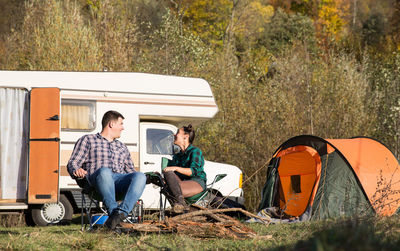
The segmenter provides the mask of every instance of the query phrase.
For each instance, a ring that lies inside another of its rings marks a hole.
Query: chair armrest
[[[147,172],[145,173],[146,177],[146,184],[154,184],[162,188],[163,187],[165,186],[165,182],[162,176],[159,172]]]
[[[95,190],[95,188],[89,184],[89,183],[85,177],[81,178],[78,177],[74,178],[73,178],[81,189],[84,194],[88,194],[93,191]]]

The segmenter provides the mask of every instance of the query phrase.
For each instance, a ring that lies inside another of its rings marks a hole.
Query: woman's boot
[[[182,191],[179,182],[175,173],[173,172],[164,172],[164,178],[166,182],[168,188],[171,193],[174,197],[174,202],[172,206],[175,213],[183,213],[186,207],[186,203],[182,194]]]

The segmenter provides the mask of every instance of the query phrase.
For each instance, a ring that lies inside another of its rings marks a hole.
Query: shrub
[[[214,91],[220,110],[219,115],[200,129],[201,138],[198,142],[209,159],[230,163],[240,167],[247,178],[264,166],[278,146],[289,138],[301,134],[312,134],[327,138],[340,138],[358,135],[367,135],[375,115],[367,113],[366,99],[368,83],[361,66],[352,57],[345,55],[327,55],[323,58],[315,57],[306,50],[303,45],[289,50],[276,59],[275,66],[276,72],[272,78],[266,78],[261,81],[250,82],[239,74],[221,77],[218,85],[214,85]],[[261,196],[260,192],[266,178],[264,168],[244,186],[247,205],[251,210],[256,209]]]
[[[6,50],[4,58],[2,60],[3,69],[18,70],[80,70],[87,71],[102,70],[102,53],[94,32],[86,25],[80,14],[80,8],[78,4],[69,2],[47,1],[42,1],[33,0],[25,2],[25,17],[20,28],[10,36],[6,42]]]

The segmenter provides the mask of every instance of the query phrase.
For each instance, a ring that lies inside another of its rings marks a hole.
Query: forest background
[[[211,85],[220,111],[214,119],[198,126],[196,143],[203,151],[207,159],[236,165],[243,170],[245,179],[262,169],[244,185],[246,204],[249,210],[255,210],[259,204],[261,190],[265,181],[266,163],[276,148],[290,137],[302,134],[311,134],[325,138],[346,138],[360,135],[374,137],[388,146],[400,158],[400,0],[394,0],[143,0],[78,0],[72,1],[42,0],[0,0],[0,70],[121,71],[142,72],[205,78]]]

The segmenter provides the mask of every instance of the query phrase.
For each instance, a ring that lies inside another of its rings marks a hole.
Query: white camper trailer
[[[137,170],[142,172],[161,171],[161,157],[171,158],[173,135],[179,126],[189,123],[196,124],[214,117],[218,109],[208,83],[202,79],[135,73],[89,72],[0,71],[0,213],[28,211],[31,215],[35,224],[44,225],[70,219],[80,205],[80,188],[67,172],[66,166],[76,141],[83,135],[101,131],[101,120],[104,113],[109,110],[117,110],[125,116],[124,125],[125,129],[120,140],[127,145]],[[209,184],[218,173],[228,175],[213,186],[217,192],[243,204],[241,184],[242,180],[242,171],[235,166],[207,161],[204,166]],[[154,209],[159,207],[159,188],[149,183],[142,196],[145,208]]]

